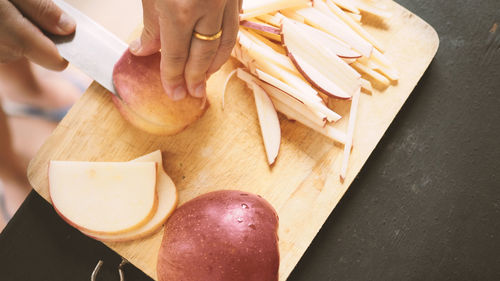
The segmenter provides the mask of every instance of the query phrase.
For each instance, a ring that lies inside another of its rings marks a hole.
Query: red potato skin
[[[284,47],[288,57],[289,57],[292,62],[296,67],[299,72],[312,86],[316,88],[327,96],[343,100],[348,100],[352,99],[352,97],[348,97],[336,95],[324,89],[320,86],[304,71],[303,70],[300,65],[296,60],[292,53],[293,52],[290,52],[287,46],[285,41],[285,37],[283,31],[283,24],[281,27],[281,33],[280,33],[282,40],[282,46]]]
[[[274,209],[269,203],[259,196],[239,191],[222,190],[205,194],[187,202],[174,212],[165,225],[165,230],[159,254],[157,272],[159,281],[277,281],[279,268],[278,227],[278,217]]]
[[[257,23],[258,22],[252,22],[250,21],[244,20],[240,22],[240,25],[248,28],[256,30],[273,34],[280,35],[280,29],[273,27]]]
[[[197,120],[203,115],[207,108],[208,104],[205,99],[198,99],[189,95],[185,98],[179,101],[174,101],[168,97],[164,91],[161,81],[160,70],[160,65],[161,55],[158,53],[148,56],[143,57],[135,56],[127,50],[114,67],[113,76],[113,81],[120,98],[113,96],[113,101],[123,117],[133,125],[138,128],[151,134],[164,135],[172,135],[178,133]]]

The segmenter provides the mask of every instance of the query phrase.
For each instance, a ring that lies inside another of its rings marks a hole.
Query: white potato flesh
[[[158,166],[157,177],[157,183],[158,205],[156,212],[152,218],[144,225],[136,229],[124,233],[116,234],[94,234],[83,231],[85,234],[102,241],[115,242],[120,242],[143,238],[154,233],[159,230],[169,216],[174,210],[177,204],[177,193],[176,188],[172,180],[166,173],[162,167],[162,157],[161,152],[158,150],[133,160],[131,162],[156,162]]]
[[[51,161],[49,168],[49,186],[51,199],[57,212],[66,220],[77,228],[99,233],[117,233],[126,231],[145,223],[150,217],[156,206],[156,162],[88,162],[66,161]]]

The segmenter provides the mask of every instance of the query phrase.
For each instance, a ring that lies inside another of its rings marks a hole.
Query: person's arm
[[[182,99],[188,94],[200,98],[206,96],[206,80],[224,64],[229,57],[236,40],[238,30],[239,14],[242,0],[143,0],[144,27],[141,37],[130,45],[130,49],[133,54],[141,56],[150,55],[161,50],[161,67],[162,83],[167,94],[174,100]],[[214,35],[222,29],[222,35],[218,40],[206,41],[193,37],[194,32],[206,35]]]
[[[59,35],[67,35],[73,33],[76,27],[75,22],[60,9],[50,0],[0,0],[0,63],[12,61],[20,59],[24,57],[44,67],[54,70],[62,70],[67,66],[68,62],[61,57],[52,41],[44,35],[40,28],[48,32]]]

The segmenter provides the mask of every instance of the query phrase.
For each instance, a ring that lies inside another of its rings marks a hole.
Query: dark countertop
[[[456,280],[500,280],[500,26],[494,31],[494,23],[500,24],[500,0],[397,0],[403,5],[431,24],[440,36],[440,48],[432,64],[347,193],[333,212],[290,277],[289,281],[332,280]],[[33,192],[0,236],[0,279],[12,281],[23,280],[88,280],[98,259],[104,258],[105,264],[99,280],[119,280],[116,268],[121,259],[105,246],[84,236],[61,221],[46,202]],[[149,280],[131,265],[125,269],[127,280]]]

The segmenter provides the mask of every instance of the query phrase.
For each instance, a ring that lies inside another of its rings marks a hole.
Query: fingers
[[[207,72],[215,57],[220,43],[220,39],[209,41],[201,40],[193,37],[191,43],[191,47],[185,71],[185,78],[189,93],[194,97],[201,98],[206,95],[206,86]],[[198,21],[194,29],[198,33],[209,35],[215,34],[220,31],[222,27],[223,15],[222,13],[208,13]]]
[[[239,22],[240,2],[229,0],[224,12],[224,17],[222,26],[223,30],[223,34],[215,57],[208,70],[207,74],[210,75],[219,70],[222,65],[227,61],[236,42],[237,34],[238,34]]]
[[[61,57],[53,42],[49,39],[36,27],[26,20],[24,20],[22,26],[19,27],[18,32],[20,43],[23,47],[24,56],[35,63],[52,70],[61,70],[65,69],[68,63],[65,59]]]
[[[76,25],[75,21],[50,0],[10,0],[22,13],[24,15],[41,28],[54,34],[61,35],[67,35],[72,33],[75,31]]]
[[[156,4],[155,0],[142,0],[143,8],[143,19],[144,27],[141,34],[141,37],[137,39],[130,44],[130,50],[134,55],[139,56],[147,56],[155,53],[159,51],[161,47],[159,21],[158,16],[159,18],[158,12],[156,8]]]
[[[208,75],[218,70],[229,57],[236,40],[238,29],[238,18],[241,1],[237,0],[200,1],[180,0],[167,0],[157,1],[158,24],[152,19],[155,12],[148,12],[154,0],[143,0],[145,12],[145,29],[139,41],[131,45],[131,51],[139,55],[151,54],[158,48],[156,35],[159,30],[162,56],[161,57],[161,74],[163,87],[169,96],[176,101],[182,99],[188,94],[200,98],[206,96],[206,82]],[[192,36],[193,31],[206,35],[216,34],[222,27],[223,33],[220,39],[209,41],[201,40]]]
[[[184,77],[185,66],[189,55],[189,51],[191,43],[192,32],[196,21],[198,19],[197,14],[193,15],[196,7],[191,7],[191,1],[171,1],[166,4],[159,4],[165,2],[161,0],[158,4],[161,50],[161,74],[163,86],[168,96],[174,100],[180,100],[186,97],[187,93],[186,85]]]
[[[40,65],[53,70],[62,70],[67,66],[67,62],[59,54],[54,44],[35,26],[30,22],[8,1],[1,1],[0,6],[0,37],[2,42],[0,50],[0,61],[12,60],[24,57]]]

